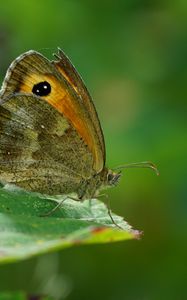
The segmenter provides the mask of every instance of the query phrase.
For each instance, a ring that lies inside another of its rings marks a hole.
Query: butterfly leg
[[[46,217],[51,215],[58,209],[59,209],[66,200],[67,199],[69,198],[67,197],[63,199],[55,206],[55,207],[46,213],[40,215],[40,217]]]
[[[69,196],[67,197],[66,197],[60,201],[59,202],[55,207],[48,212],[39,216],[44,217],[46,217],[52,215],[56,210],[60,209],[60,208],[64,202],[68,199],[73,199],[71,200],[80,201],[76,198],[74,198]]]
[[[108,210],[108,214],[113,224],[120,229],[124,230],[123,229],[123,228],[116,223],[112,215],[110,205],[109,199],[108,202],[107,201],[106,206]]]
[[[104,196],[104,197],[108,198],[108,195],[104,193],[102,194],[100,194],[95,197],[94,196],[94,194],[92,199],[92,196],[89,200],[89,208],[91,209],[93,201],[92,202],[93,198],[96,198],[96,199]]]
[[[113,224],[120,229],[124,230],[123,229],[123,228],[116,223],[112,215],[111,209],[110,206],[110,200],[108,198],[108,194],[104,193],[103,194],[99,194],[97,197],[97,198],[102,197],[103,197],[103,196],[107,198],[108,202],[107,200],[107,204],[105,201],[106,208],[107,206],[108,214]]]

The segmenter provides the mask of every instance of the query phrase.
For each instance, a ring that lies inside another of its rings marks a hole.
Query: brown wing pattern
[[[0,106],[0,180],[5,183],[12,183],[27,190],[53,195],[66,193],[75,192],[82,181],[90,176],[90,172],[93,161],[93,157],[88,148],[67,119],[47,102],[40,98],[34,96],[17,94],[6,99]]]
[[[94,106],[90,97],[80,77],[69,61],[62,52],[58,52],[60,58],[58,62],[51,62],[40,54],[34,51],[29,51],[21,56],[13,62],[8,71],[2,88],[1,97],[2,99],[6,99],[6,97],[15,93],[31,93],[34,85],[39,82],[44,81],[49,82],[52,88],[52,91],[50,95],[42,98],[48,102],[53,107],[60,112],[62,116],[65,116],[68,121],[83,140],[88,147],[93,157],[93,163],[91,167],[90,176],[92,172],[92,168],[98,174],[103,168],[105,161],[105,153],[104,142],[102,132]],[[88,164],[84,160],[83,163]]]

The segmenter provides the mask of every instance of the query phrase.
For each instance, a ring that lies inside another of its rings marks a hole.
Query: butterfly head
[[[158,176],[159,174],[159,172],[157,168],[153,163],[149,162],[142,162],[138,163],[133,163],[121,166],[116,168],[110,169],[104,168],[102,172],[101,173],[101,189],[103,188],[115,186],[117,185],[121,176],[121,173],[123,169],[132,168],[147,168],[152,169]],[[120,170],[118,171],[115,170]]]
[[[117,185],[121,176],[121,172],[115,172],[109,169],[107,175],[107,185],[109,186],[113,186]]]

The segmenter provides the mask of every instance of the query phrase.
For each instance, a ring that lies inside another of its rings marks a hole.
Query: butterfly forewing
[[[63,51],[59,48],[58,54],[54,54],[54,56],[57,60],[52,62],[61,74],[65,77],[72,87],[82,100],[87,109],[87,111],[94,127],[97,132],[98,137],[100,142],[100,146],[102,150],[103,158],[105,164],[105,149],[104,138],[99,120],[94,104],[90,95],[82,79],[77,71]]]

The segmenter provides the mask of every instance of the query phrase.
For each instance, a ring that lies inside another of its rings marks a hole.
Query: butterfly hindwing
[[[39,97],[22,94],[16,94],[8,98],[1,104],[0,109],[0,177],[1,181],[12,183],[27,190],[39,192],[46,194],[61,194],[76,191],[81,181],[93,175],[93,156],[73,126],[52,106],[47,102]]]

